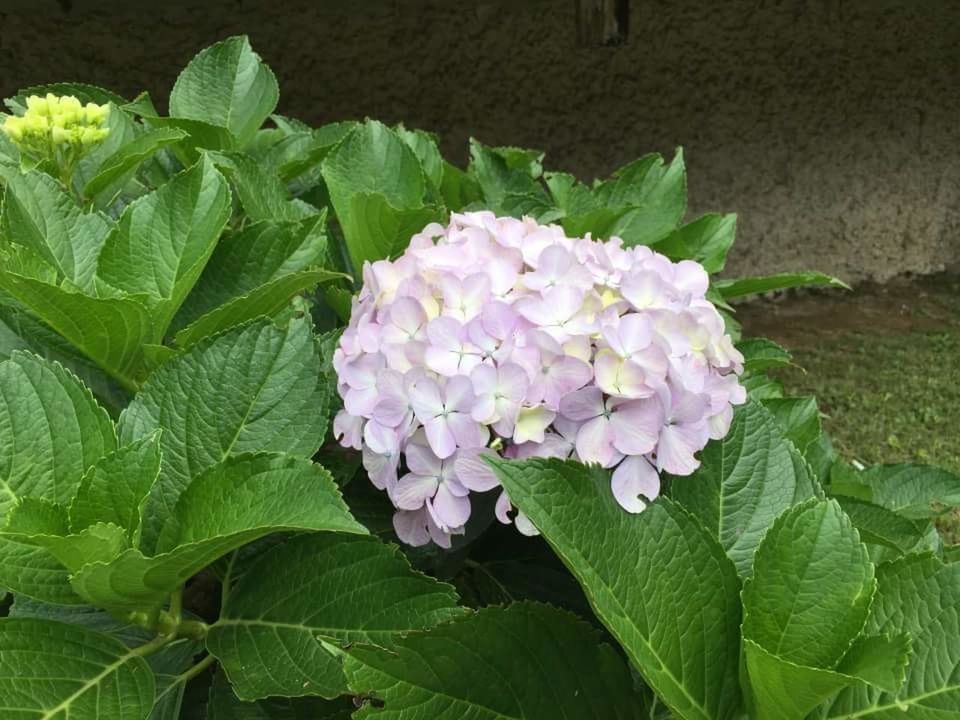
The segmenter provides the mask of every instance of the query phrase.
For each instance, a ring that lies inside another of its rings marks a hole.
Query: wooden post
[[[606,46],[623,44],[627,40],[629,24],[629,0],[576,0],[578,43],[582,46]]]

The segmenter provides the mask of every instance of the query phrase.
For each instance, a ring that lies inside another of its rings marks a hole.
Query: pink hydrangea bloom
[[[706,296],[709,280],[703,268],[692,260],[675,263],[647,247],[625,248],[618,237],[605,242],[567,237],[559,226],[542,226],[530,219],[499,218],[487,211],[453,214],[447,228],[433,223],[413,238],[401,258],[365,265],[364,283],[333,359],[344,408],[335,419],[334,430],[342,445],[361,449],[371,482],[386,492],[397,509],[393,527],[405,543],[450,546],[452,536],[463,532],[471,511],[471,493],[495,491],[500,484],[482,456],[570,458],[611,469],[611,493],[627,512],[640,513],[660,492],[659,472],[688,476],[700,465],[696,455],[709,440],[724,437],[730,426],[733,406],[747,399],[739,380],[743,359],[725,333],[723,319]],[[531,535],[537,531],[500,489],[496,517]]]

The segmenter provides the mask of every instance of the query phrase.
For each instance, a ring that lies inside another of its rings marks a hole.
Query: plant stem
[[[176,688],[181,684],[185,684],[199,675],[216,661],[214,655],[206,655],[203,659],[179,675],[156,696],[155,704],[159,702],[161,698]]]

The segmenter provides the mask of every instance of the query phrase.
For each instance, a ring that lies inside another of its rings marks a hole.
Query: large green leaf
[[[234,299],[245,296],[262,286],[285,275],[317,267],[330,267],[328,256],[328,240],[325,228],[326,214],[325,208],[320,214],[299,222],[277,222],[267,221],[250,224],[237,233],[228,233],[222,238],[197,283],[174,320],[173,328],[179,330],[206,314]]]
[[[754,552],[775,517],[792,505],[814,496],[818,490],[799,452],[784,436],[771,414],[758,403],[751,401],[737,409],[729,433],[721,440],[712,442],[703,450],[701,467],[691,476],[672,479],[670,496],[697,516],[703,524],[720,542],[734,562],[740,575],[744,577],[750,575]]]
[[[807,449],[818,440],[822,433],[819,410],[816,399],[809,397],[771,398],[763,401],[764,407],[771,412],[784,431],[784,436],[794,444],[801,453],[806,453]]]
[[[110,155],[106,157],[93,176],[84,186],[83,193],[85,197],[98,199],[99,207],[108,204],[141,164],[162,148],[180,141],[187,137],[187,132],[174,128],[158,128],[145,131],[119,147]]]
[[[389,227],[394,231],[386,244],[382,237],[370,236],[371,230],[386,226],[386,220],[381,217],[391,217],[390,211],[402,218],[422,215],[427,182],[417,156],[397,133],[379,122],[369,120],[357,126],[324,158],[322,172],[332,204],[343,232],[355,272],[359,272],[363,262],[381,259],[403,247],[403,238],[395,235],[400,225],[410,225],[393,219]],[[377,214],[371,220],[365,216],[374,210]],[[357,196],[378,199],[355,200]]]
[[[654,245],[654,249],[676,261],[690,259],[697,261],[710,273],[720,272],[724,267],[727,254],[734,241],[737,217],[735,214],[707,214],[690,223],[675,230]]]
[[[352,196],[349,203],[351,223],[348,234],[344,231],[349,243],[348,247],[354,268],[358,270],[364,262],[395,257],[403,252],[412,237],[430,223],[444,220],[443,213],[439,208],[431,206],[400,210],[391,206],[382,194],[361,193]]]
[[[0,586],[11,590],[19,596],[24,595],[44,602],[66,605],[82,604],[83,600],[74,592],[69,583],[69,572],[44,548],[0,535]]]
[[[817,712],[817,717],[830,718],[884,720],[904,719],[917,720],[951,720],[960,716],[960,618],[960,564],[944,565],[931,555],[911,555],[897,561],[879,566],[877,572],[878,588],[865,629],[867,633],[907,633],[911,636],[913,653],[908,667],[906,680],[897,692],[890,692],[864,684],[851,686]]]
[[[769,276],[734,279],[721,279],[713,281],[713,286],[718,290],[724,299],[728,300],[755,294],[805,286],[826,286],[849,289],[848,285],[836,278],[819,272],[808,271],[795,273],[783,273]]]
[[[0,361],[8,359],[15,351],[29,351],[51,362],[58,362],[78,377],[107,409],[118,414],[120,410],[129,400],[126,394],[118,384],[91,359],[82,353],[62,336],[25,310],[0,303]]]
[[[217,43],[205,49],[193,58],[177,79],[169,99],[170,117],[185,118],[228,129],[240,146],[248,142],[275,108],[279,97],[279,88],[274,74],[252,49],[247,36],[236,36]]]
[[[144,515],[143,548],[151,551],[161,524],[171,513],[181,491],[193,477],[232,454],[261,451],[286,452],[309,457],[320,447],[327,427],[329,390],[308,320],[299,319],[282,329],[263,319],[203,341],[158,368],[120,418],[119,431],[124,445],[163,429],[160,442],[164,460],[159,477],[151,493]]]
[[[523,603],[504,608],[487,608],[466,617],[399,640],[389,651],[358,645],[348,651],[345,666],[351,689],[362,696],[373,695],[383,703],[366,704],[353,716],[358,720],[377,717],[386,720],[462,720],[554,720],[559,717],[581,720],[636,719],[643,717],[641,699],[635,694],[626,665],[611,647],[600,644],[596,631],[570,614],[545,606]]]
[[[834,478],[830,488],[833,494],[859,498],[882,506],[907,518],[922,519],[935,517],[948,508],[960,506],[960,477],[948,471],[930,466],[911,464],[872,466],[865,471],[845,474],[842,478]]]
[[[151,316],[150,299],[147,295],[131,295],[123,297],[93,297],[49,284],[41,280],[0,270],[0,287],[23,304],[45,324],[53,329],[128,390],[136,390],[143,373],[143,345],[155,337],[154,320]]]
[[[234,153],[208,153],[217,166],[231,181],[246,214],[253,222],[266,220],[281,221],[298,221],[318,214],[318,209],[299,199],[292,199],[288,191],[274,172],[264,167],[248,154]]]
[[[93,604],[117,610],[160,605],[170,593],[203,568],[238,547],[274,532],[325,530],[365,534],[366,530],[351,517],[329,473],[307,459],[269,453],[232,457],[200,474],[181,495],[160,536],[157,555],[149,558],[137,549],[128,550],[111,562],[89,564],[72,577],[72,583],[77,592]]]
[[[111,228],[111,222],[98,212],[84,213],[55,179],[43,172],[34,171],[24,174],[17,173],[8,178],[2,220],[2,232],[12,241],[31,249],[57,270],[58,276],[67,280],[76,288],[91,289],[97,265],[97,258]]]
[[[288,307],[293,299],[301,293],[311,289],[322,283],[348,277],[343,274],[317,268],[284,275],[257,288],[247,295],[236,298],[201,317],[176,334],[174,338],[174,344],[182,348],[188,348],[205,338],[258,317],[271,317]]]
[[[84,472],[103,455],[116,447],[113,422],[78,379],[58,364],[45,361],[30,353],[16,352],[0,365],[0,521],[18,499],[26,496],[66,503],[72,497]]]
[[[616,171],[611,179],[599,184],[593,192],[601,207],[630,207],[629,211],[621,215],[610,229],[610,234],[621,237],[626,246],[653,244],[669,235],[680,223],[686,211],[687,196],[686,189],[686,174],[682,150],[678,148],[672,161],[667,166],[660,155],[649,155],[631,163]]]
[[[46,719],[95,720],[106,718],[113,720],[143,720],[153,705],[155,683],[152,672],[140,653],[105,635],[73,625],[31,618],[6,618],[0,622],[0,715],[9,720],[42,720]]]
[[[153,192],[129,204],[100,253],[97,281],[121,292],[147,295],[156,300],[151,303],[155,331],[154,342],[162,338],[171,320],[202,272],[230,215],[230,193],[226,181],[209,160],[203,159]]]
[[[599,468],[555,460],[532,460],[521,462],[490,460],[512,501],[534,523],[583,587],[595,613],[617,639],[647,683],[680,719],[730,719],[741,703],[737,675],[740,629],[739,581],[734,566],[715,539],[684,509],[663,497],[638,515],[626,513],[616,502],[609,487],[609,475]]]
[[[808,712],[853,680],[834,672],[863,629],[876,586],[873,567],[852,523],[834,501],[812,500],[789,510],[777,519],[758,547],[752,574],[743,589],[745,655],[757,718],[804,718]],[[792,692],[791,685],[804,689],[800,694]],[[874,646],[874,655],[883,650]]]
[[[892,559],[918,550],[933,549],[928,544],[933,526],[929,520],[916,520],[904,517],[884,507],[858,499],[841,496],[837,496],[836,500],[858,530],[864,543],[884,548],[885,552],[881,557]]]
[[[211,628],[207,638],[208,648],[217,656],[241,699],[252,700],[272,696],[320,695],[333,698],[347,691],[340,659],[323,647],[321,639],[337,643],[367,643],[389,648],[403,634],[463,615],[452,588],[413,571],[398,548],[382,544],[375,538],[329,534],[299,537],[265,552],[229,592],[222,615]],[[261,660],[265,656],[272,659],[268,667]],[[288,591],[292,586],[299,590],[295,595]]]
[[[144,508],[148,494],[160,471],[160,433],[158,432],[124,446],[100,459],[84,476],[69,509],[70,530],[77,533],[96,523],[110,523],[123,529],[131,546],[138,547]]]

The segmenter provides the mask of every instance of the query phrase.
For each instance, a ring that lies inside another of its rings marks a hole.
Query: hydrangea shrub
[[[164,116],[146,93],[132,100],[91,85],[58,82],[9,97],[0,137],[0,716],[13,719],[380,718],[395,720],[657,718],[690,720],[956,717],[960,706],[960,552],[943,544],[932,522],[960,501],[960,478],[931,467],[908,465],[854,469],[831,451],[814,398],[789,398],[769,371],[792,362],[788,351],[767,340],[741,337],[730,300],[779,288],[840,282],[813,271],[754,278],[718,278],[734,238],[735,216],[711,214],[686,222],[685,158],[647,155],[590,184],[546,168],[540,152],[471,142],[467,168],[446,161],[431,133],[367,120],[314,127],[274,113],[279,93],[275,76],[241,36],[204,49],[178,76]]]

